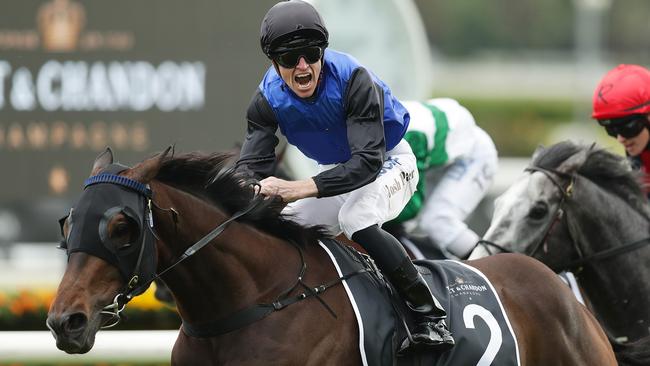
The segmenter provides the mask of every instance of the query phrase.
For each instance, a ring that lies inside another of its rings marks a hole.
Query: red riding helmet
[[[594,93],[593,100],[593,109],[592,118],[600,120],[625,117],[631,115],[646,114],[650,113],[650,71],[642,66],[621,64],[607,73],[598,85]]]

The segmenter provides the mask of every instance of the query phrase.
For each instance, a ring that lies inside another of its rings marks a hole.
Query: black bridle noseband
[[[572,198],[574,187],[575,176],[566,173],[534,166],[530,166],[525,169],[528,173],[541,172],[556,186],[562,195],[559,203],[553,215],[553,219],[548,223],[543,235],[539,241],[533,246],[531,250],[523,254],[533,257],[542,247],[546,253],[548,250],[546,243],[550,234],[557,223],[563,219],[565,215],[564,204]],[[650,243],[650,237],[645,238],[617,247],[608,249],[586,256],[574,238],[570,236],[571,242],[579,258],[552,269],[559,273],[563,271],[576,269],[581,270],[581,267],[587,264],[636,250]],[[481,245],[485,248],[489,255],[496,254],[491,252],[490,247],[495,248],[505,253],[512,253],[514,252],[496,243],[484,239],[477,241],[477,245]],[[568,182],[565,187],[558,178]]]

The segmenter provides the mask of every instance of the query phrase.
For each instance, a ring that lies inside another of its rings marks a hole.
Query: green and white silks
[[[415,218],[426,204],[427,184],[426,173],[434,169],[444,168],[454,164],[467,166],[477,160],[486,166],[480,168],[493,173],[496,169],[496,150],[490,138],[476,123],[470,112],[456,101],[448,98],[436,98],[425,102],[407,101],[402,102],[409,112],[411,118],[408,130],[404,138],[410,145],[416,158],[420,177],[416,192],[405,208],[395,221],[402,222]],[[478,197],[472,201],[480,201],[488,188],[480,187],[473,188],[470,184],[458,185],[467,192],[456,192],[453,196],[451,192],[446,193],[446,201],[453,202],[464,196]],[[481,159],[480,156],[486,156],[490,159]]]

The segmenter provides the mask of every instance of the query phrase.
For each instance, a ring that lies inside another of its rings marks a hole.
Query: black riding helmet
[[[262,50],[270,59],[275,55],[295,49],[311,46],[319,46],[326,49],[328,42],[328,32],[321,17],[315,8],[310,4],[300,0],[292,0],[278,3],[271,8],[267,13],[264,18],[261,25],[260,42]]]

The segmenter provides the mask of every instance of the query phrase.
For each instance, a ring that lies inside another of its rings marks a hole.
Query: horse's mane
[[[281,216],[280,212],[282,205],[279,199],[264,198],[260,195],[256,195],[252,185],[248,184],[242,176],[232,169],[233,153],[217,153],[207,154],[195,152],[170,157],[165,159],[155,179],[189,193],[222,209],[229,215],[253,205],[253,209],[239,220],[250,224],[272,235],[290,240],[300,244],[310,243],[327,236],[321,227],[312,227],[306,228]]]
[[[603,189],[622,199],[643,216],[650,219],[650,209],[647,205],[647,199],[641,187],[639,173],[630,169],[629,165],[623,156],[614,154],[604,149],[575,143],[568,141],[564,141],[544,149],[533,157],[532,165],[547,169],[556,169],[571,156],[588,149],[586,161],[578,168],[577,173],[591,181]]]

